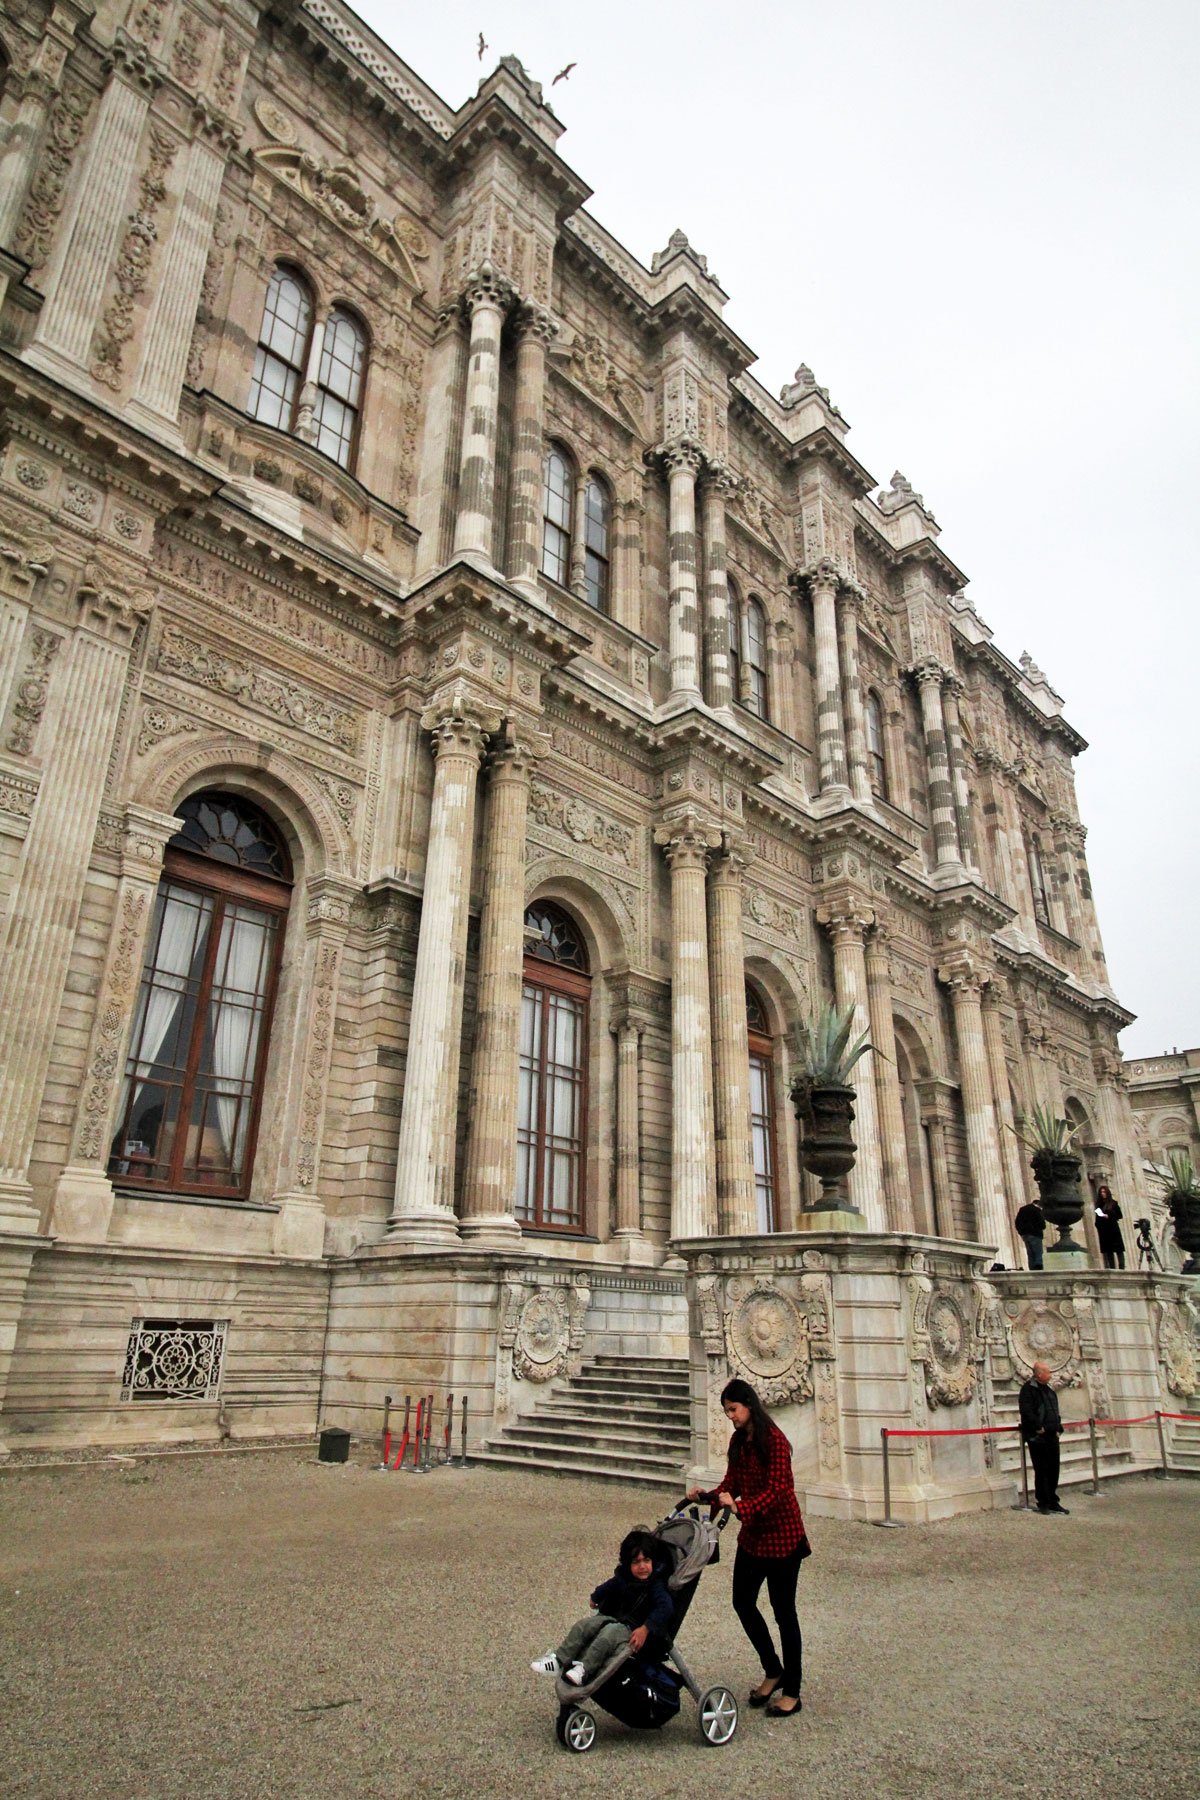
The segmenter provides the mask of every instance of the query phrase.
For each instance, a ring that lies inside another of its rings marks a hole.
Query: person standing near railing
[[[1043,1268],[1045,1221],[1041,1207],[1034,1202],[1028,1202],[1019,1209],[1015,1217],[1014,1225],[1025,1246],[1029,1270],[1040,1272]]]
[[[1043,1514],[1055,1513],[1065,1515],[1069,1511],[1060,1503],[1057,1492],[1060,1462],[1059,1441],[1063,1428],[1057,1396],[1051,1385],[1051,1371],[1045,1362],[1035,1362],[1030,1378],[1022,1385],[1019,1396],[1020,1429],[1034,1467],[1036,1509]]]

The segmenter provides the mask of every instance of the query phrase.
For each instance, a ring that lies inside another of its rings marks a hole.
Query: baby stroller
[[[674,1602],[674,1618],[669,1638],[650,1638],[640,1654],[634,1655],[627,1644],[612,1656],[593,1681],[577,1687],[558,1676],[555,1691],[560,1705],[555,1731],[560,1745],[575,1753],[587,1752],[596,1739],[596,1717],[581,1702],[591,1698],[625,1725],[638,1729],[660,1729],[680,1712],[680,1690],[685,1687],[697,1705],[700,1731],[705,1742],[716,1747],[728,1743],[738,1728],[738,1703],[729,1688],[720,1684],[702,1692],[674,1643],[705,1567],[717,1557],[720,1534],[731,1516],[725,1507],[716,1520],[700,1516],[699,1506],[682,1499],[652,1533],[670,1570],[665,1581]]]

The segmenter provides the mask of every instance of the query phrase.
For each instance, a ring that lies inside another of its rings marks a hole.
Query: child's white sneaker
[[[569,1683],[576,1686],[581,1686],[587,1681],[587,1671],[583,1662],[574,1662],[565,1672],[564,1679]]]
[[[554,1676],[558,1676],[562,1671],[562,1666],[556,1653],[551,1652],[535,1660],[530,1665],[533,1672]]]

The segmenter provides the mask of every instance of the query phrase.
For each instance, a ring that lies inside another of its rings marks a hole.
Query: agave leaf
[[[872,1048],[866,1030],[851,1042],[855,1021],[856,1008],[852,1005],[842,1008],[827,1004],[803,1023],[798,1034],[799,1062],[802,1075],[815,1084],[846,1085],[849,1072],[866,1052]]]
[[[1163,1168],[1156,1167],[1154,1173],[1157,1180],[1161,1183],[1164,1197],[1178,1196],[1186,1198],[1196,1196],[1200,1191],[1197,1174],[1189,1152],[1178,1148],[1167,1151],[1167,1166]]]

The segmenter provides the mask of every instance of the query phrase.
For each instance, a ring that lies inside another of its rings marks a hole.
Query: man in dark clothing
[[[1057,1396],[1050,1384],[1050,1369],[1044,1362],[1033,1364],[1032,1374],[1019,1391],[1020,1432],[1027,1445],[1034,1470],[1037,1510],[1043,1514],[1054,1513],[1066,1515],[1068,1511],[1059,1501],[1057,1491],[1060,1461],[1059,1438],[1063,1430]]]
[[[1027,1252],[1028,1266],[1031,1271],[1041,1271],[1043,1267],[1043,1258],[1045,1222],[1041,1206],[1029,1201],[1018,1211],[1014,1222],[1016,1231],[1023,1241]]]

